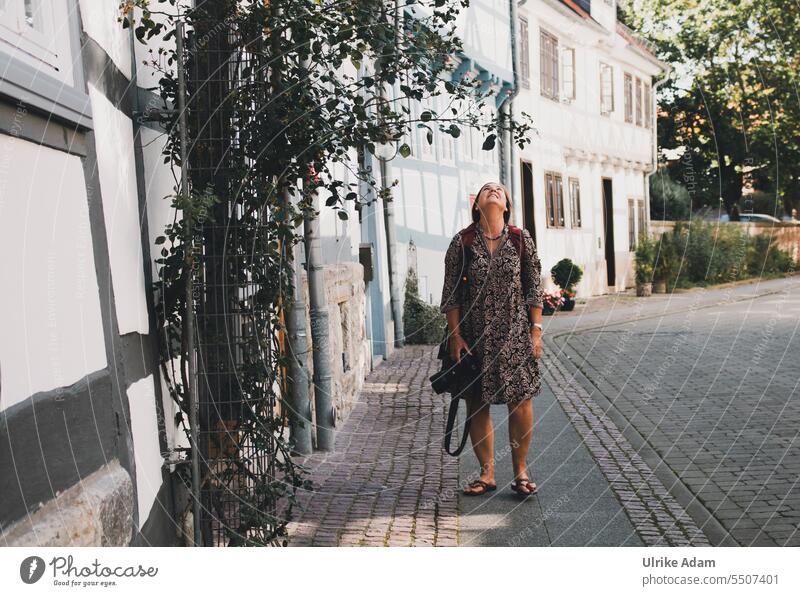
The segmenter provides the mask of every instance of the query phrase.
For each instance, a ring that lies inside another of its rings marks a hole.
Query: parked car
[[[783,222],[779,219],[766,214],[749,213],[745,214],[739,214],[739,222],[756,222],[778,224]],[[721,222],[727,222],[731,220],[726,213],[719,217]]]

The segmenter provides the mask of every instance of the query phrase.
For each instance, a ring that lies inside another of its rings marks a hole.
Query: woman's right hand
[[[460,362],[462,352],[465,351],[471,354],[467,344],[463,338],[459,334],[455,334],[450,337],[449,345],[450,351],[450,356],[454,362]]]

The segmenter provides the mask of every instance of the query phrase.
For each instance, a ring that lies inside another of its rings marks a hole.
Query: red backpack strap
[[[508,227],[509,235],[511,240],[514,244],[517,251],[519,257],[522,258],[523,248],[523,239],[522,230],[518,227],[508,223]]]
[[[474,241],[475,237],[477,231],[475,221],[461,231],[461,236],[462,244],[465,248],[471,246]]]

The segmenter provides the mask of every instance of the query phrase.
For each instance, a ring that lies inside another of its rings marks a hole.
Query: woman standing
[[[489,408],[490,404],[507,404],[514,479],[512,490],[525,497],[538,491],[527,472],[527,456],[533,429],[533,398],[540,393],[541,385],[538,363],[542,353],[541,332],[542,295],[540,262],[533,239],[527,230],[521,230],[522,247],[521,256],[508,234],[516,230],[508,223],[511,215],[511,197],[505,185],[487,182],[480,190],[473,203],[471,225],[453,236],[445,256],[445,276],[440,310],[446,314],[450,337],[448,345],[451,357],[458,362],[463,351],[476,355],[482,365],[482,377],[467,397],[471,444],[481,466],[481,476],[462,491],[467,495],[479,495],[495,489],[493,447],[494,437]],[[459,291],[459,279],[466,274],[469,281],[463,297]],[[472,252],[467,271],[462,271],[467,249]],[[462,240],[468,230],[473,240],[467,247]]]

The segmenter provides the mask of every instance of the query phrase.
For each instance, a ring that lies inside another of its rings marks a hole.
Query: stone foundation
[[[0,536],[0,544],[7,546],[40,546],[44,547],[65,546],[128,546],[132,538],[133,512],[135,498],[131,478],[116,459],[96,471],[43,505],[32,513],[6,528]]]
[[[329,325],[333,404],[336,410],[336,421],[337,426],[346,419],[352,409],[358,394],[370,369],[370,348],[366,333],[365,286],[363,279],[363,266],[354,262],[326,265],[324,269],[325,295],[329,317]],[[307,276],[304,271],[303,280],[307,310],[306,315],[306,331],[311,349],[312,341]],[[308,363],[309,374],[313,375],[313,359],[309,351]],[[313,412],[314,404],[314,388],[312,383],[309,392]]]

